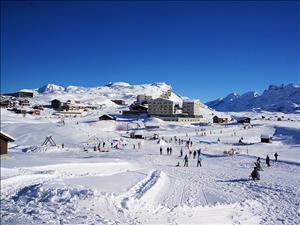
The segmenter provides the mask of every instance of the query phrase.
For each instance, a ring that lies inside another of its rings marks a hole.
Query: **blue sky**
[[[79,1],[25,2],[1,1],[1,92],[13,91],[23,88],[36,88],[48,83],[63,85],[97,86],[116,81],[124,81],[133,84],[160,82],[171,84],[176,93],[205,101],[212,100],[234,91],[241,93],[251,90],[263,91],[270,84],[300,83],[299,50],[300,13],[299,2],[257,2],[253,1],[211,2],[119,2]]]

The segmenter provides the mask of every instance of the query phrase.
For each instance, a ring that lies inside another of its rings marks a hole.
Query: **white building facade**
[[[199,116],[200,114],[200,101],[198,100],[185,100],[184,102],[183,100],[182,109],[182,113],[185,113],[189,115],[190,116]]]
[[[172,101],[167,99],[162,98],[159,98],[149,101],[148,106],[148,114],[151,115],[174,115],[175,113],[175,102]]]

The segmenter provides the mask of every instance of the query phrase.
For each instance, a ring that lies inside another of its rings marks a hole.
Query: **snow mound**
[[[48,84],[44,86],[39,88],[38,91],[39,93],[44,94],[53,93],[57,93],[64,92],[65,90],[65,88],[64,87],[53,84]]]
[[[1,201],[1,220],[4,224],[9,223],[13,224],[19,219],[17,218],[22,218],[22,224],[31,224],[32,220],[36,224],[41,224],[46,222],[52,224],[57,224],[57,221],[61,220],[61,222],[64,220],[66,212],[73,214],[72,217],[76,217],[76,211],[73,210],[74,204],[80,200],[84,200],[93,196],[93,192],[91,190],[85,189],[74,188],[66,186],[51,185],[33,184],[35,185],[26,186],[18,191],[11,199],[7,200],[6,199]]]

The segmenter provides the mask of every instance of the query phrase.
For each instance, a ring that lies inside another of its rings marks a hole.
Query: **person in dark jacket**
[[[193,157],[195,160],[196,156],[197,153],[195,149],[193,152]]]
[[[162,155],[162,147],[160,147],[160,155]]]
[[[253,180],[255,181],[256,180],[260,180],[260,176],[259,171],[257,167],[254,167],[254,169],[251,173],[251,175],[250,175]]]
[[[184,158],[184,167],[188,167],[188,158],[187,153]]]
[[[169,147],[167,147],[167,155],[169,155]]]
[[[258,157],[256,164],[255,162],[255,167],[256,167],[258,171],[263,171],[261,164],[260,157]]]
[[[270,166],[270,159],[268,155],[267,155],[266,159],[266,163],[269,168]]]
[[[277,161],[278,157],[279,156],[277,152],[274,154],[275,160],[276,161]]]
[[[170,155],[172,155],[172,147],[170,147],[169,150]]]
[[[183,155],[183,149],[181,147],[180,153],[180,157],[184,156]]]
[[[197,161],[197,167],[200,166],[201,167],[202,166],[201,163],[202,159],[201,154],[198,154]]]
[[[198,155],[202,154],[201,153],[201,149],[198,149],[197,152]]]

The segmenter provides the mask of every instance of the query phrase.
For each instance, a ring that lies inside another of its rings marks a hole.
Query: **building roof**
[[[63,102],[61,100],[57,99],[52,99],[51,102],[56,101]]]
[[[162,101],[160,100],[164,101],[173,102],[175,105],[175,102],[169,99],[163,98],[157,98],[155,99],[150,100],[153,101]]]
[[[102,115],[98,118],[104,117],[108,117],[112,119],[113,119],[117,118],[113,116],[108,114],[104,114]]]
[[[183,104],[184,102],[189,103],[193,103],[197,101],[201,102],[200,101],[199,99],[186,99],[188,100],[183,100]]]
[[[239,120],[252,119],[250,117],[242,116],[243,117],[236,116],[232,116],[235,120],[239,121]]]
[[[0,131],[0,137],[1,137],[8,141],[12,142],[16,141],[15,140],[13,137],[2,131]]]
[[[35,93],[31,90],[27,89],[22,89],[17,92],[20,92],[33,93]]]
[[[263,135],[262,133],[261,138],[266,139],[271,139],[272,137],[272,135],[264,134]]]

